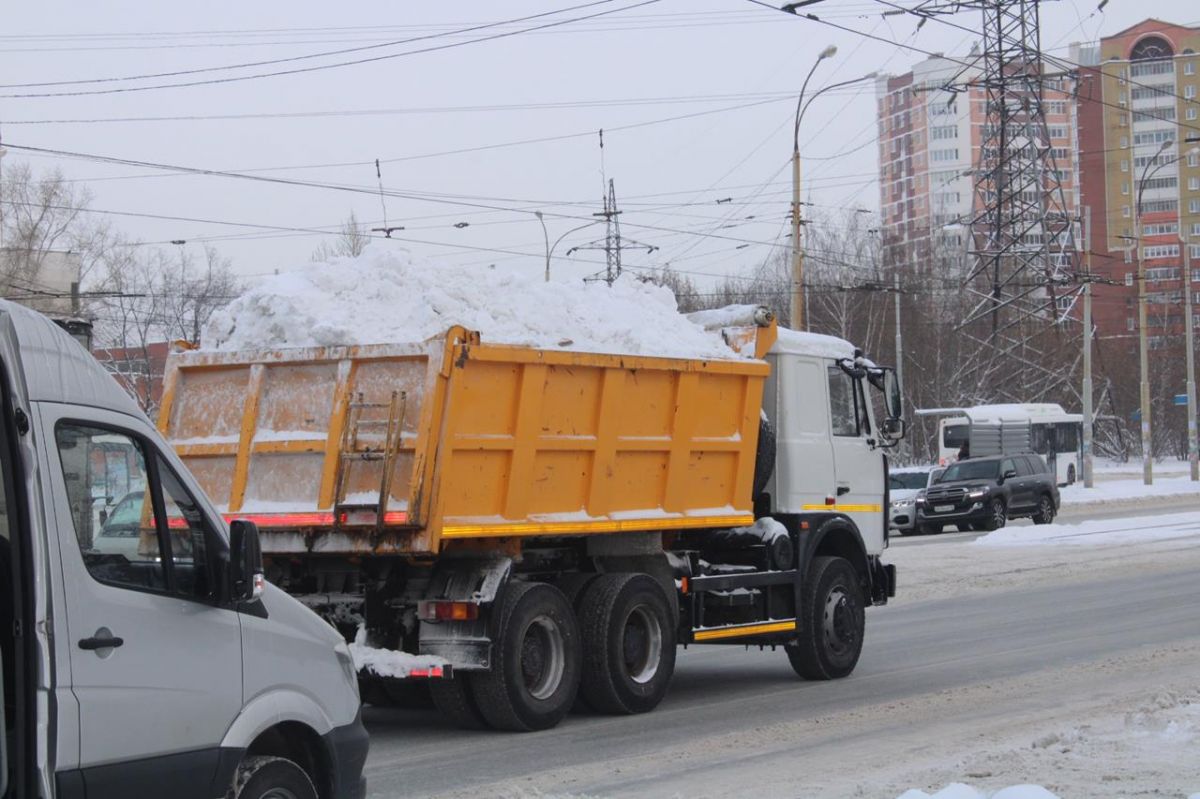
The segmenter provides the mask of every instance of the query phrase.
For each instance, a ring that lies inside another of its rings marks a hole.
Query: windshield
[[[105,529],[110,529],[124,527],[136,527],[141,521],[143,491],[125,495],[112,511],[104,525]]]
[[[941,483],[978,479],[995,479],[999,474],[999,461],[965,461],[954,464],[947,468],[943,474],[936,480]]]
[[[894,473],[889,476],[889,488],[893,490],[910,489],[921,489],[926,487],[928,476],[928,472],[904,472],[900,473]]]

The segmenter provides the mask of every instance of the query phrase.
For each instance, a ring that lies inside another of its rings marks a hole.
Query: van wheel
[[[1036,510],[1032,517],[1033,522],[1039,525],[1051,523],[1055,516],[1055,509],[1053,501],[1049,495],[1042,495]]]
[[[604,574],[592,583],[582,598],[579,613],[581,631],[584,635],[581,694],[589,707],[603,713],[628,714],[648,712],[657,706],[665,696],[672,678],[676,654],[676,625],[669,602],[660,583],[646,573]]]
[[[814,557],[808,571],[801,606],[801,629],[797,643],[785,645],[785,650],[796,674],[806,679],[823,680],[843,678],[853,672],[861,653],[865,629],[865,619],[863,595],[857,572],[844,557]]]
[[[491,670],[471,675],[469,686],[482,716],[493,728],[515,731],[529,731],[547,729],[556,726],[571,709],[579,687],[581,658],[579,628],[572,608],[561,591],[549,584],[510,582],[494,605],[491,628],[495,653]]]
[[[293,761],[278,757],[266,756],[254,756],[245,758],[237,770],[230,791],[226,794],[227,799],[318,799],[318,794],[308,774]]]
[[[468,684],[469,675],[461,674],[451,679],[429,680],[429,691],[434,707],[445,716],[456,726],[462,729],[475,730],[486,729],[488,725],[476,702]]]

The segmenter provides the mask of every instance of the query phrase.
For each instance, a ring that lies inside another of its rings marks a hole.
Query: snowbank
[[[414,670],[445,666],[447,661],[439,657],[414,655],[409,653],[374,648],[366,644],[366,629],[360,626],[356,635],[355,641],[349,644],[349,650],[358,671],[366,671],[381,677],[405,678]]]
[[[1000,547],[1037,545],[1086,546],[1149,542],[1200,536],[1200,520],[1194,512],[1101,520],[1090,520],[1075,524],[1058,523],[1045,525],[1009,526],[987,534],[969,543],[969,546]]]
[[[992,793],[983,792],[961,783],[953,783],[933,794],[929,794],[921,790],[911,789],[900,795],[897,799],[1058,799],[1058,797],[1039,785],[1017,785],[1008,787]]]
[[[1191,482],[1187,473],[1165,476],[1156,474],[1153,485],[1145,486],[1139,472],[1138,478],[1096,481],[1093,488],[1087,489],[1080,483],[1061,488],[1062,505],[1067,506],[1121,504],[1136,504],[1142,501],[1151,505],[1156,499],[1193,496],[1200,500],[1200,483]]]
[[[202,337],[203,350],[230,350],[362,344],[419,342],[440,335],[455,324],[479,331],[486,341],[571,350],[730,360],[736,357],[717,333],[708,332],[679,313],[671,290],[625,276],[614,284],[574,282],[544,282],[536,278],[488,268],[444,267],[415,261],[403,250],[368,249],[363,255],[308,266],[271,277],[214,314]]]
[[[807,355],[830,358],[854,358],[855,347],[849,342],[834,336],[794,330],[780,327],[778,331],[778,338],[773,350],[779,352]]]

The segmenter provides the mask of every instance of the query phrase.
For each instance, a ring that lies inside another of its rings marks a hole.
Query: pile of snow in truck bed
[[[308,266],[267,279],[213,315],[202,340],[204,350],[232,350],[382,343],[419,342],[442,334],[455,324],[480,332],[485,342],[500,342],[569,350],[698,358],[735,358],[718,332],[710,332],[679,314],[672,291],[625,276],[610,287],[602,282],[544,282],[538,278],[490,268],[443,267],[414,261],[402,250],[368,249],[363,255]]]

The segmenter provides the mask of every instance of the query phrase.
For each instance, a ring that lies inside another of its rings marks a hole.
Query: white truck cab
[[[362,770],[368,748],[352,658],[341,635],[300,603],[262,580],[257,530],[247,522],[225,523],[154,426],[88,352],[48,319],[19,305],[0,301],[0,478],[0,618],[5,746],[0,748],[0,797],[142,797],[353,799],[366,795]]]

